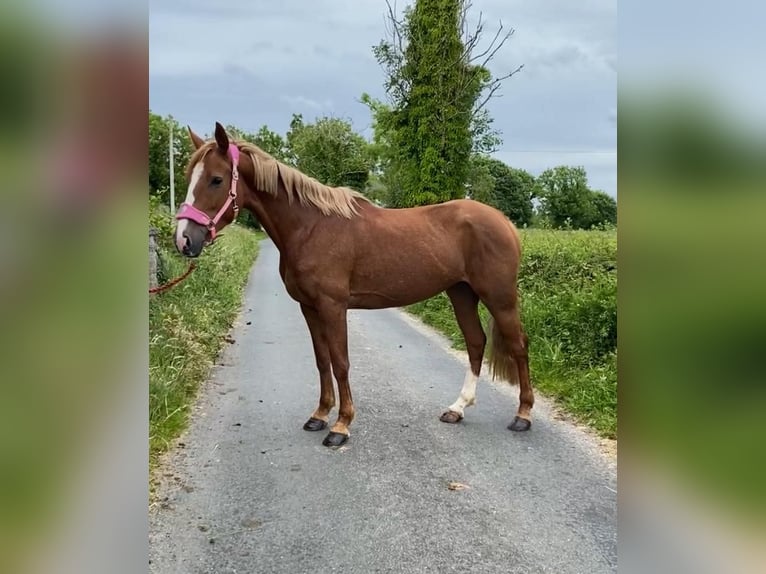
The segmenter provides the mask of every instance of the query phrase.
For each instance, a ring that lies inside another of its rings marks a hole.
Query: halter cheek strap
[[[239,209],[236,202],[237,196],[237,185],[239,177],[238,168],[240,153],[238,147],[234,144],[229,144],[228,153],[232,161],[232,171],[231,186],[229,191],[227,200],[212,219],[206,213],[187,203],[182,204],[176,216],[176,220],[188,219],[206,227],[210,234],[210,242],[214,240],[217,234],[216,227],[224,213],[233,205],[235,219]]]

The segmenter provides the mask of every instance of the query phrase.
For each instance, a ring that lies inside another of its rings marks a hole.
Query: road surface
[[[242,312],[232,333],[235,343],[228,345],[199,397],[190,427],[160,473],[159,501],[150,511],[150,571],[160,574],[298,573],[581,573],[616,572],[617,511],[615,463],[588,434],[557,418],[541,397],[535,406],[532,430],[523,434],[505,430],[517,408],[517,389],[480,377],[476,406],[466,408],[466,417],[458,426],[439,422],[439,415],[459,394],[467,364],[443,339],[398,310],[349,312],[349,335],[352,391],[357,411],[349,442],[338,450],[321,446],[326,431],[311,433],[300,428],[316,406],[319,390],[310,338],[297,304],[288,297],[278,275],[278,251],[265,239],[247,287]],[[449,490],[450,482],[461,483],[466,488]]]

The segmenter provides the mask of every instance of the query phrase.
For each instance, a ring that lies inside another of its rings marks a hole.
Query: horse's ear
[[[205,143],[203,139],[198,136],[191,128],[191,127],[187,125],[187,128],[192,142],[195,147],[195,149],[199,149]]]
[[[219,122],[216,122],[215,135],[215,139],[217,143],[220,150],[227,153],[229,146],[229,139],[225,129]]]

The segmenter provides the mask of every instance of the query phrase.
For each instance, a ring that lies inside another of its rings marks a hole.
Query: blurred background
[[[147,266],[146,178],[148,62],[147,6],[78,1],[3,3],[0,12],[0,248],[0,572],[141,572],[147,568],[146,532],[147,476]]]
[[[619,466],[620,507],[619,572],[762,572],[766,561],[764,530],[766,513],[766,387],[762,368],[766,337],[766,145],[766,84],[758,58],[766,43],[757,23],[766,17],[765,6],[736,1],[725,3],[619,3],[619,59],[618,150],[620,290],[618,298],[620,361],[619,423],[621,440]]]
[[[147,246],[146,242],[148,7],[121,2],[6,2],[0,12],[0,274],[0,572],[141,572],[147,568]],[[763,572],[766,505],[766,387],[762,368],[766,336],[766,109],[766,80],[759,57],[766,41],[759,28],[766,19],[766,6],[749,3],[621,2],[619,5],[619,201],[620,487],[620,572]]]

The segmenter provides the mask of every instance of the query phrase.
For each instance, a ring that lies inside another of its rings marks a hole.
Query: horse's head
[[[216,123],[215,142],[207,143],[189,128],[191,139],[198,152],[193,155],[189,168],[189,185],[185,201],[176,216],[178,221],[175,237],[178,250],[187,257],[197,257],[205,246],[213,241],[217,233],[234,220],[243,198],[238,193],[239,177],[238,173],[239,149],[231,142],[221,123]]]

